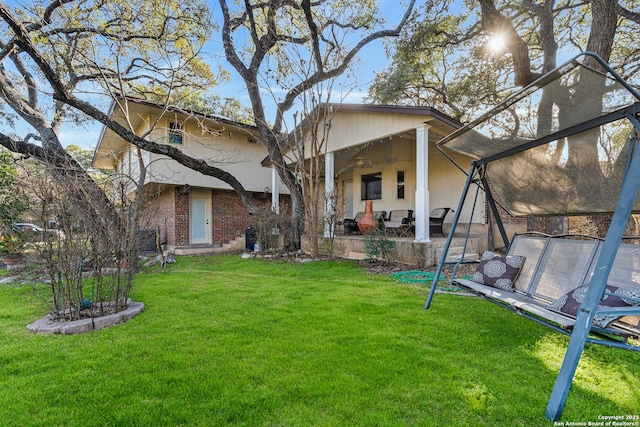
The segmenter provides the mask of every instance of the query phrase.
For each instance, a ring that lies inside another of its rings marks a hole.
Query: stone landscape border
[[[141,302],[132,302],[126,309],[117,313],[99,317],[82,319],[73,321],[60,321],[55,319],[53,315],[49,314],[26,326],[28,330],[35,333],[54,334],[76,334],[101,329],[121,323],[129,320],[144,310],[146,306]]]

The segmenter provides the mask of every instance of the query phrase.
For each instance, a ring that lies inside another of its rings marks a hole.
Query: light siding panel
[[[334,151],[377,139],[416,128],[432,118],[425,116],[405,116],[393,114],[355,113],[342,113],[338,112],[331,122],[328,141],[328,151]]]
[[[205,160],[209,163],[232,174],[249,191],[257,191],[261,192],[271,185],[271,169],[262,166],[261,161],[266,157],[266,151],[262,145],[247,142],[248,135],[231,129],[223,130],[223,136],[213,136],[203,132],[195,125],[185,124],[183,128],[183,145],[175,145],[191,157]],[[229,185],[218,179],[200,173],[184,167],[174,160],[152,153],[148,181],[180,185],[188,184],[194,187],[208,187],[224,189],[232,189]],[[160,129],[156,129],[150,137],[153,141],[168,141],[169,121],[165,121]],[[282,184],[281,193],[287,193],[286,187]]]

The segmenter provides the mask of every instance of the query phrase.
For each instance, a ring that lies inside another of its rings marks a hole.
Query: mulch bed
[[[363,260],[359,262],[361,267],[373,273],[382,274],[391,274],[406,271],[418,270],[421,271],[436,272],[437,266],[427,267],[401,263]],[[463,264],[459,265],[456,272],[456,276],[460,277],[474,274],[477,268],[477,263],[471,263],[469,264]],[[445,265],[441,271],[448,279],[452,273],[454,266],[452,265]]]
[[[359,261],[359,265],[364,269],[372,273],[389,275],[400,272],[417,270],[435,273],[437,266],[427,267],[391,261],[384,261],[375,259],[373,260],[363,260]],[[302,251],[294,251],[290,252],[280,251],[267,251],[260,253],[253,253],[251,255],[265,259],[278,260],[292,262],[305,262],[321,260],[342,259],[334,257],[312,257],[308,254]],[[477,268],[477,263],[459,264],[455,276],[460,277],[474,274]],[[453,265],[445,265],[442,272],[445,276],[450,277],[454,267]]]

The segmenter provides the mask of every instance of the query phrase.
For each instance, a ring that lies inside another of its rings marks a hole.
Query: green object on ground
[[[432,283],[435,277],[435,273],[426,271],[416,270],[411,270],[391,274],[391,278],[400,282],[407,283],[424,283],[427,287]],[[449,283],[446,280],[446,275],[440,274],[438,281],[438,289],[448,291],[457,291],[462,289],[455,286],[445,286]]]
[[[427,284],[433,281],[435,274],[431,272],[418,270],[411,270],[409,271],[404,271],[391,274],[391,278],[398,281],[406,283],[418,283],[423,282]],[[446,280],[446,276],[440,274],[439,281]]]

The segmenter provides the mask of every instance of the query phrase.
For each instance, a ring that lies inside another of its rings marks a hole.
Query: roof
[[[455,128],[459,128],[463,125],[460,122],[432,107],[426,106],[409,106],[387,105],[363,104],[329,104],[342,111],[368,112],[386,114],[384,113],[411,115],[427,116],[435,118]]]
[[[383,137],[387,137],[391,134],[406,133],[407,129],[414,129],[417,124],[428,123],[436,126],[441,135],[463,126],[460,122],[434,108],[425,106],[407,106],[339,103],[329,103],[315,108],[323,110],[321,116],[327,111],[333,114],[351,114],[390,116],[397,115],[408,120],[392,120],[394,126],[400,126],[396,128],[390,127],[383,128],[382,120],[376,120],[375,127],[370,127],[367,132],[361,134],[355,139],[353,135],[341,134],[340,140],[341,144],[351,143],[355,145],[360,145],[368,141],[378,140]],[[305,118],[297,127],[286,136],[290,145],[294,138],[294,133],[307,126],[309,120]],[[329,151],[344,149],[344,146],[330,146]],[[267,156],[262,162],[263,167],[271,164],[270,160]],[[329,144],[336,144],[337,138],[329,138]],[[307,117],[317,117],[317,114],[309,113]]]
[[[235,121],[226,117],[203,113],[188,109],[170,105],[166,106],[161,103],[152,101],[132,98],[127,99],[129,111],[129,119],[134,127],[142,122],[144,114],[157,114],[159,110],[167,109],[165,113],[178,114],[187,117],[193,117],[199,120],[204,120],[232,127],[238,130],[243,131],[255,138],[258,137],[258,132],[255,126]],[[92,166],[99,168],[108,168],[113,161],[113,154],[118,152],[127,147],[129,143],[121,138],[104,125],[101,130],[93,157]],[[125,121],[121,110],[116,108],[119,101],[112,101],[107,115],[124,126],[128,126]]]

